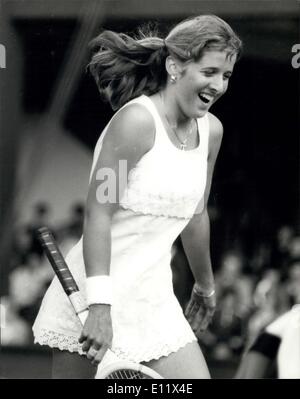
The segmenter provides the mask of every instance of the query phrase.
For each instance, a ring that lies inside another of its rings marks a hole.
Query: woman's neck
[[[177,103],[175,95],[171,93],[167,92],[167,90],[163,90],[158,93],[159,100],[161,104],[162,110],[170,124],[171,124],[173,128],[178,129],[184,129],[191,124],[192,120],[191,118],[187,117],[181,109],[178,103]]]

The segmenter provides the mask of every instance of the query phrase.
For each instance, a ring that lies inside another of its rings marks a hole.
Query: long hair
[[[183,63],[200,59],[205,50],[226,50],[229,56],[236,54],[239,58],[242,46],[241,41],[227,23],[220,18],[213,15],[202,15],[184,20],[173,28],[164,40],[151,31],[146,34],[141,29],[137,37],[132,37],[126,34],[105,30],[91,42],[90,47],[93,54],[88,68],[95,80],[99,91],[103,98],[109,102],[114,111],[130,100],[142,94],[150,95],[155,93],[165,86],[167,81],[167,73],[165,65],[166,57],[170,55]]]

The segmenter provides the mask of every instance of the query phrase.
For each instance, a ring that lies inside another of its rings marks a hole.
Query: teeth
[[[212,97],[210,95],[206,94],[201,94],[200,92],[200,97],[201,97],[206,100],[209,101],[213,100],[212,99]]]
[[[210,99],[203,95],[199,94],[199,96],[200,100],[206,104],[208,104],[210,101]]]

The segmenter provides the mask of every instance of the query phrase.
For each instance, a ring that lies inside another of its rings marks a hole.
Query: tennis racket
[[[84,324],[88,314],[88,307],[68,266],[63,256],[60,251],[56,241],[51,232],[47,227],[38,228],[38,238],[52,267],[71,303],[82,325]],[[148,367],[141,364],[130,361],[120,359],[117,355],[110,350],[107,350],[100,364],[99,364],[95,378],[98,379],[162,379],[163,377]]]

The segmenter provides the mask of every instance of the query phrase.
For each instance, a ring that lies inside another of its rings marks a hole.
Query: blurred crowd
[[[266,241],[257,245],[251,256],[244,254],[241,247],[227,245],[220,254],[218,264],[214,265],[217,300],[217,309],[213,320],[207,331],[198,337],[204,353],[214,360],[227,360],[238,359],[264,327],[295,304],[300,302],[300,237],[291,225],[283,225]],[[84,204],[75,204],[70,210],[69,218],[60,226],[51,226],[51,209],[48,204],[40,203],[35,206],[31,222],[16,229],[14,247],[10,268],[8,294],[0,299],[5,311],[5,328],[1,328],[1,345],[13,346],[32,345],[33,339],[31,328],[44,294],[54,275],[52,269],[44,255],[36,234],[38,228],[42,226],[50,227],[64,256],[82,235],[84,212]],[[173,245],[172,260],[175,293],[183,308],[186,306],[193,283],[193,279],[179,237]]]
[[[84,213],[84,207],[82,203],[75,204],[71,207],[70,213],[63,224],[53,226],[51,222],[51,208],[49,204],[45,203],[37,203],[34,208],[30,222],[21,226],[17,226],[14,235],[14,239],[8,283],[8,291],[7,295],[0,298],[1,304],[4,315],[1,325],[1,346],[20,346],[33,344],[33,338],[31,327],[35,319],[45,292],[54,277],[54,273],[46,257],[45,256],[37,235],[37,230],[41,227],[45,226],[49,227],[58,243],[61,253],[65,256],[69,250],[79,239],[82,233]]]

